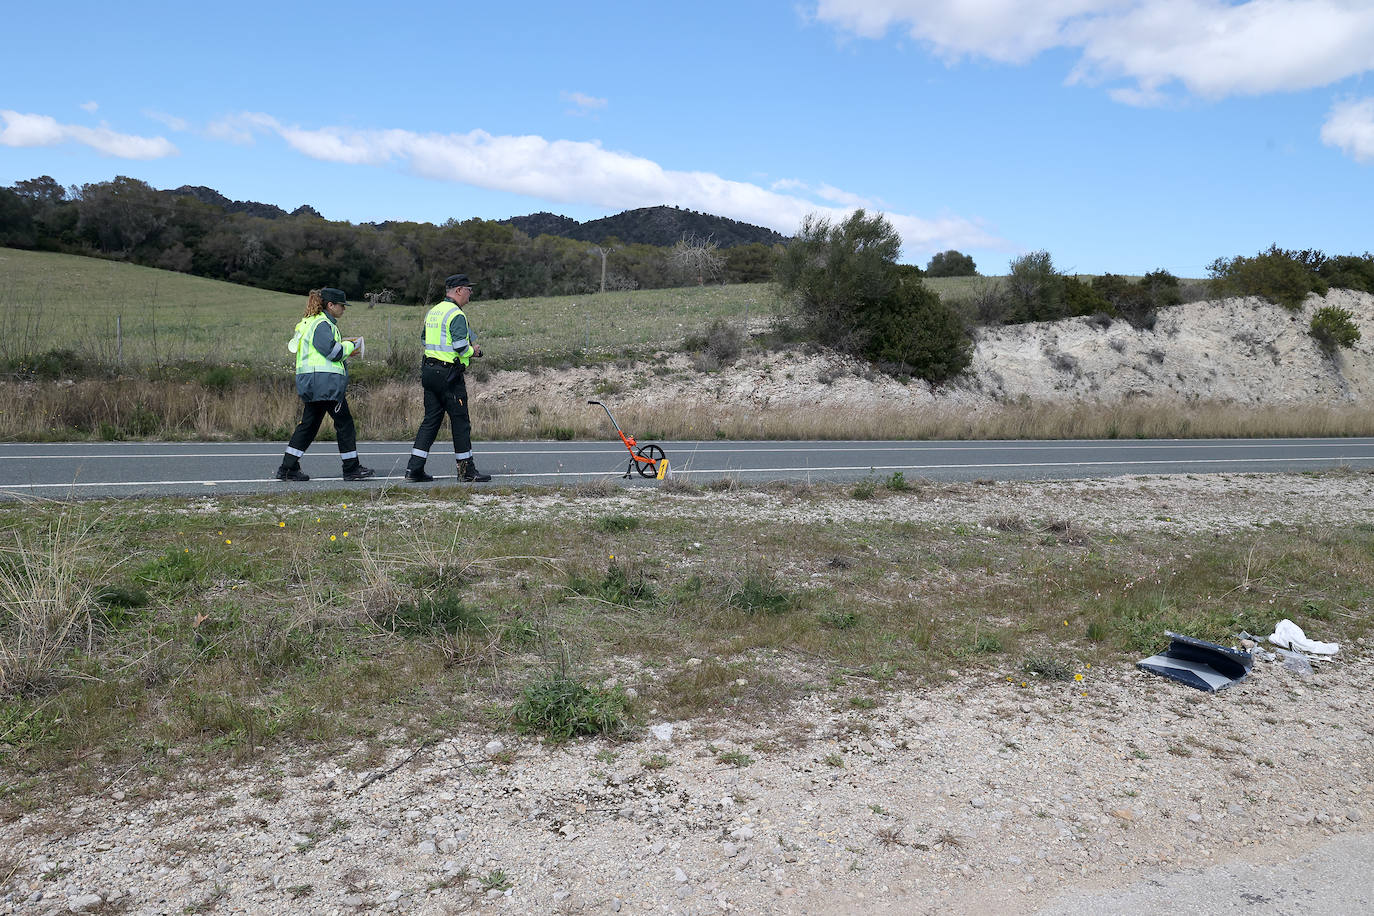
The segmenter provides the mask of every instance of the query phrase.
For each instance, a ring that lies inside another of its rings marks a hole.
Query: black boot
[[[404,479],[409,482],[427,482],[431,481],[435,478],[426,472],[422,466],[418,468],[408,468],[405,472]]]
[[[356,481],[370,478],[375,475],[375,471],[358,463],[350,467],[344,467],[342,476],[345,481]]]
[[[491,475],[481,473],[477,468],[472,458],[467,458],[458,460],[457,465],[457,475],[460,480],[467,482],[487,482],[491,480]]]
[[[278,468],[275,474],[276,479],[286,481],[307,481],[311,478],[301,470],[299,465],[289,468],[284,465]]]

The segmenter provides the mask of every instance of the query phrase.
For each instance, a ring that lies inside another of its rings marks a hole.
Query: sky
[[[130,176],[162,189],[204,184],[235,200],[314,207],[328,219],[359,222],[500,219],[548,210],[583,222],[638,207],[673,204],[795,234],[807,213],[839,222],[857,207],[884,214],[903,238],[902,261],[924,267],[933,253],[954,249],[973,256],[981,273],[1001,275],[1018,255],[1044,249],[1063,272],[1137,274],[1162,268],[1182,277],[1203,277],[1211,261],[1279,246],[1358,254],[1374,248],[1374,0],[699,0],[686,4],[634,2],[370,2],[48,2],[11,5],[0,39],[0,186],[48,174],[66,187]]]

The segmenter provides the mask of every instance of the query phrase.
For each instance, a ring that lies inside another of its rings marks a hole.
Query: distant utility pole
[[[590,250],[590,254],[600,255],[601,260],[600,293],[606,292],[606,272],[607,256],[616,250],[616,247],[607,248],[600,246],[592,246]]]

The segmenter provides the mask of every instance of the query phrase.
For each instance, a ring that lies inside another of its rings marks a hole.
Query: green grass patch
[[[511,711],[511,720],[516,729],[523,732],[538,732],[556,741],[565,741],[577,736],[615,734],[623,730],[627,723],[627,699],[624,691],[617,688],[605,689],[583,684],[561,675],[541,678],[526,686],[520,699]]]

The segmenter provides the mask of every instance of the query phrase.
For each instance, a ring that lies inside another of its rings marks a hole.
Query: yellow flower
[[[1066,620],[1063,621],[1063,626],[1068,626],[1068,621]]]
[[[278,522],[279,526],[279,527],[283,528],[286,527],[286,523],[283,521]]]
[[[337,540],[336,536],[335,535],[331,535],[330,537],[330,541],[333,542]]]
[[[349,532],[345,531],[342,536],[345,538],[349,537]]]
[[[1083,674],[1079,673],[1074,675],[1075,682],[1076,681],[1082,682],[1084,678]]]
[[[230,539],[226,539],[225,541],[226,545],[230,545],[232,544],[232,540]]]

